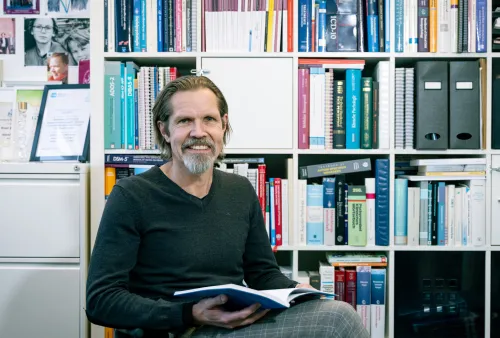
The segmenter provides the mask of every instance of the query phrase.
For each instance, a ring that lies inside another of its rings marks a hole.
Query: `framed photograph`
[[[33,142],[30,161],[72,161],[87,162],[89,158],[90,116],[91,109],[90,90],[90,84],[65,84],[61,85],[49,85],[45,86]]]
[[[45,15],[50,16],[72,16],[70,15],[89,16],[90,14],[90,0],[42,0],[42,4],[46,11]]]
[[[40,0],[3,0],[4,10],[4,14],[40,14]]]
[[[2,55],[15,54],[16,50],[16,46],[15,43],[16,39],[15,30],[15,18],[0,18],[0,54]]]

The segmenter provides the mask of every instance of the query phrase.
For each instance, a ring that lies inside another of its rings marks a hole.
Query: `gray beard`
[[[195,175],[199,175],[205,172],[210,168],[211,168],[214,163],[214,161],[210,155],[196,154],[190,155],[188,154],[183,156],[183,162],[186,167],[191,173]]]

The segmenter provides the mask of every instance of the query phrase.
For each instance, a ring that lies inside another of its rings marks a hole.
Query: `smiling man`
[[[167,337],[171,335],[187,337],[210,337],[222,334],[232,337],[256,336],[261,337],[349,337],[364,338],[369,336],[355,310],[345,302],[330,300],[312,300],[297,304],[284,311],[260,311],[257,303],[240,311],[229,311],[223,307],[227,299],[224,295],[195,302],[173,297],[175,291],[228,283],[243,285],[243,280],[254,289],[294,288],[299,284],[281,273],[272,252],[258,198],[248,178],[214,169],[215,162],[223,156],[223,149],[231,130],[228,118],[228,106],[223,95],[213,82],[206,77],[186,76],[170,82],[159,95],[153,109],[156,140],[163,156],[168,162],[160,167],[154,167],[141,174],[120,180],[113,189],[106,204],[92,254],[87,285],[87,316],[92,323],[119,329],[115,337],[129,337],[123,330],[129,333],[140,332],[143,337]]]

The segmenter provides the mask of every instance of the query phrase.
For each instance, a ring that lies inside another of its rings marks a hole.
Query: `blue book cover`
[[[311,0],[299,0],[299,16],[298,39],[298,52],[311,52],[311,18],[312,4]]]
[[[371,287],[371,335],[374,337],[385,337],[385,315],[386,309],[385,305],[386,301],[386,289],[387,281],[386,283],[387,274],[385,268],[372,268],[371,275],[371,281],[372,279]]]
[[[439,182],[438,185],[438,225],[437,229],[438,241],[438,245],[443,246],[445,245],[446,238],[445,227],[445,220],[446,200],[445,202],[446,191],[445,182]]]
[[[389,159],[377,159],[375,163],[376,193],[375,220],[376,218],[375,237],[376,246],[389,246],[390,227],[389,220],[390,188],[390,179],[389,174],[390,170],[389,165]]]
[[[385,43],[385,47],[384,51],[386,52],[390,52],[390,34],[391,30],[390,25],[391,21],[390,20],[390,0],[378,0],[381,1],[385,1],[384,6],[384,23]]]
[[[361,123],[360,116],[361,82],[361,69],[346,69],[346,105],[345,103],[346,111],[346,149],[360,149]]]
[[[318,52],[325,52],[326,50],[326,0],[320,0],[319,2],[318,17],[318,22],[317,26],[318,32]]]
[[[163,0],[157,0],[157,48],[157,52],[162,52],[164,51],[163,47],[164,41],[163,43],[164,29],[163,6]]]
[[[146,5],[146,0],[140,0],[141,6],[140,27],[140,44],[141,52],[146,52],[147,50],[147,27],[146,12],[147,14]]]
[[[127,140],[126,139],[126,130],[127,126],[126,111],[127,102],[126,97],[126,92],[125,88],[126,84],[126,68],[124,63],[120,63],[120,117],[122,122],[121,131],[121,148],[126,149]]]
[[[345,203],[344,204],[344,244],[347,245],[348,245],[348,241],[349,235],[348,237],[349,229],[349,225],[348,210],[349,206],[348,199],[348,186],[347,182],[344,186]]]
[[[397,178],[395,181],[395,194],[394,201],[395,199],[394,214],[394,223],[395,227],[394,232],[394,245],[407,245],[408,243],[407,237],[408,227],[407,222],[408,218],[407,214],[408,204],[408,179]]]
[[[138,66],[132,61],[126,61],[126,112],[125,110],[126,118],[126,131],[125,129],[126,137],[126,149],[130,150],[135,149],[135,114],[135,109],[134,86],[134,82],[136,75],[140,70]]]
[[[404,0],[395,0],[395,52],[400,53],[404,52],[404,15]]]
[[[476,37],[476,52],[481,53],[487,52],[487,0],[476,0],[476,34],[473,35]]]
[[[367,46],[368,52],[379,52],[379,22],[378,7],[377,0],[367,0],[367,39],[368,43]]]
[[[370,308],[371,300],[371,266],[357,266],[356,269],[357,274],[356,279],[356,311],[360,316],[364,327],[370,332],[371,324],[371,312]]]
[[[307,218],[306,223],[307,245],[324,245],[324,235],[323,212],[323,186],[318,184],[319,185],[314,185],[308,184],[307,187],[306,206],[307,212],[306,211]]]
[[[133,0],[133,20],[132,24],[133,28],[133,37],[132,35],[133,43],[133,52],[139,52],[141,51],[140,46],[140,38],[141,34],[140,30],[141,28],[140,24],[141,16],[141,0]]]
[[[227,296],[228,301],[223,305],[227,308],[234,310],[241,309],[256,303],[262,304],[260,309],[280,309],[289,308],[291,304],[296,299],[306,295],[311,296],[328,296],[333,298],[337,294],[324,292],[318,290],[307,288],[295,288],[272,290],[256,290],[243,286],[232,284],[221,285],[205,287],[175,292],[173,296],[199,300],[203,298],[214,297],[221,295]]]

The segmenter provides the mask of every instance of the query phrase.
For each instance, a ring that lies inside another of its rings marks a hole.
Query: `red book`
[[[264,223],[266,223],[266,165],[264,164],[259,164],[258,167],[258,196],[260,205],[263,213]]]
[[[345,301],[345,280],[346,276],[344,268],[340,268],[335,270],[335,293],[337,296],[337,300],[341,301]]]
[[[353,306],[354,309],[356,309],[356,281],[357,283],[356,276],[356,270],[350,269],[346,269],[346,276],[345,301]]]
[[[283,241],[282,240],[282,209],[281,178],[274,178],[274,204],[275,216],[274,220],[275,222],[276,242],[276,246],[282,246]]]

